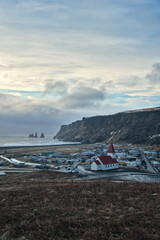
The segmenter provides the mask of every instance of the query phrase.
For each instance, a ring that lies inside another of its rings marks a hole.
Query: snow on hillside
[[[158,137],[160,137],[160,134],[156,134],[158,135],[154,135],[150,137],[150,139]]]
[[[139,109],[135,110],[125,111],[125,113],[129,113],[140,112],[152,111],[156,111],[160,110],[160,107],[157,107],[153,108]]]

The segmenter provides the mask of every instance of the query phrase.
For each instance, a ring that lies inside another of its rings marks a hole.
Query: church
[[[97,159],[92,162],[91,166],[91,170],[95,171],[104,170],[109,170],[118,168],[119,166],[118,162],[115,157],[115,152],[113,144],[111,143],[108,151],[107,156],[101,156],[97,157]]]

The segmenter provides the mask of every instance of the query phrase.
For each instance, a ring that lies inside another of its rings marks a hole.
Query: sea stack
[[[33,138],[34,136],[34,134],[32,133],[31,134],[30,133],[28,137],[30,138]]]
[[[29,134],[29,136],[27,137],[32,138],[37,138],[38,136],[37,132],[36,131],[35,136],[33,133]]]
[[[44,133],[41,133],[40,139],[41,138],[45,138]]]

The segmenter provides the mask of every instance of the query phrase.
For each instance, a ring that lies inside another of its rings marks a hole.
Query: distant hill
[[[60,131],[56,134],[55,138],[59,140],[68,141],[79,141],[85,143],[104,142],[102,141],[108,142],[112,139],[116,143],[121,143],[144,144],[160,144],[160,107],[155,107],[157,108],[152,108],[136,110],[119,113],[112,115],[102,116],[98,116],[86,118],[72,123],[68,125],[62,125]]]

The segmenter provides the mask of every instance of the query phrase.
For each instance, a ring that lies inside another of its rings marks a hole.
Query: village
[[[50,239],[57,234],[55,239],[77,239],[77,233],[81,227],[83,232],[87,232],[93,222],[95,229],[93,232],[95,234],[97,230],[97,223],[103,224],[104,234],[105,238],[98,237],[95,239],[108,239],[105,234],[107,223],[114,233],[119,223],[121,232],[125,233],[127,225],[127,238],[117,238],[117,234],[109,239],[128,239],[128,229],[131,228],[131,240],[133,235],[132,222],[136,225],[134,232],[139,228],[145,219],[144,226],[147,233],[145,236],[150,236],[153,226],[159,234],[159,217],[158,210],[160,205],[159,202],[160,164],[159,151],[155,148],[142,146],[124,145],[117,145],[112,142],[108,144],[78,144],[42,147],[6,148],[0,148],[0,184],[1,219],[1,239],[45,239]],[[76,223],[75,233],[75,237],[73,238],[73,230],[67,238],[68,229],[72,229],[74,223]],[[64,233],[64,238],[59,237],[57,230]],[[139,230],[133,239],[139,239]],[[144,237],[143,239],[160,239],[156,238]],[[94,239],[92,234],[88,239]],[[30,238],[30,233],[35,235]],[[16,238],[14,237],[13,233],[16,233]],[[12,226],[8,231],[8,226]],[[12,232],[12,229],[16,229],[16,231]],[[48,233],[52,236],[48,238]],[[12,235],[14,238],[7,237]],[[44,234],[42,238],[39,235]],[[149,222],[148,226],[145,222]]]
[[[159,182],[160,163],[159,152],[130,146],[130,145],[125,146],[115,145],[111,142],[110,144],[96,144],[64,146],[54,149],[54,151],[40,151],[34,154],[34,150],[32,154],[15,153],[11,155],[8,150],[2,151],[1,149],[0,164],[0,169],[1,175],[17,172],[29,172],[33,171],[44,170],[70,173],[75,174],[78,176],[89,178],[106,177],[112,177],[121,175],[125,173],[132,175],[145,174],[155,174]]]

